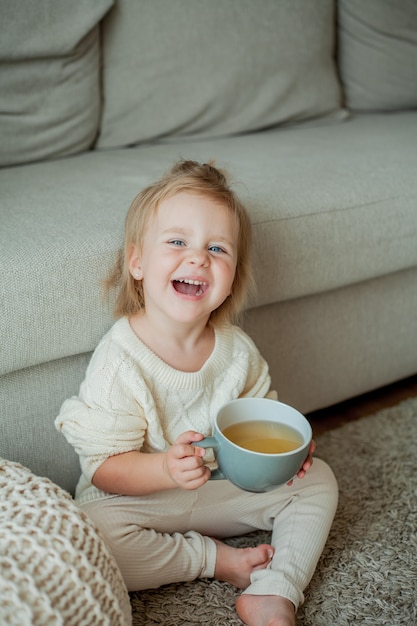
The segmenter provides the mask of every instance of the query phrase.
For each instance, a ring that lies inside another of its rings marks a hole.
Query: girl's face
[[[208,198],[185,192],[181,192],[162,201],[147,226],[141,251],[135,248],[131,252],[129,268],[133,278],[142,280],[145,303],[145,314],[150,316],[158,314],[180,322],[208,321],[211,312],[219,307],[230,294],[235,274],[237,259],[237,235],[238,231],[236,219],[228,208]]]

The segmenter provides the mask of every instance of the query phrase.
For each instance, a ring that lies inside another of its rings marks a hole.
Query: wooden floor
[[[408,398],[417,396],[417,375],[391,385],[325,409],[313,412],[307,415],[308,419],[312,425],[314,437],[326,431],[337,428],[350,421],[358,419],[377,412],[385,408],[395,405]]]

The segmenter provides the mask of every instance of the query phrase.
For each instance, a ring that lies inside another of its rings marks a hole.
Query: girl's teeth
[[[200,281],[185,279],[179,279],[178,282],[182,282],[195,285],[201,285],[204,284]]]

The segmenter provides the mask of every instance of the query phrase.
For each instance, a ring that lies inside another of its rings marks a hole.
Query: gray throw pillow
[[[88,149],[93,143],[98,131],[100,108],[100,71],[98,22],[112,5],[113,0],[95,0],[91,3],[80,0],[17,0],[0,0],[1,29],[0,54],[0,166],[12,165],[72,154]]]
[[[333,0],[188,0],[125,0],[117,3],[104,21],[103,36],[103,115],[101,131],[97,144],[99,148],[122,146],[153,140],[159,137],[215,137],[263,129],[285,122],[298,121],[340,112],[341,93],[334,62],[335,17]]]
[[[354,111],[391,111],[417,108],[417,0],[338,0],[339,42],[339,61],[341,78],[345,91],[347,107]]]

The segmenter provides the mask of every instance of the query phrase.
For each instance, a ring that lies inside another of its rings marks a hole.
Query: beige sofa
[[[181,157],[215,161],[230,172],[251,213],[255,237],[254,260],[258,291],[245,316],[244,324],[269,362],[278,397],[306,412],[329,405],[417,372],[417,4],[412,0],[260,0],[98,0],[94,2],[55,0],[11,2],[0,0],[3,30],[0,46],[0,264],[1,273],[0,456],[21,463],[72,493],[79,474],[78,458],[52,424],[63,400],[77,391],[93,348],[112,323],[111,302],[102,302],[99,286],[121,245],[124,216],[135,193]]]

